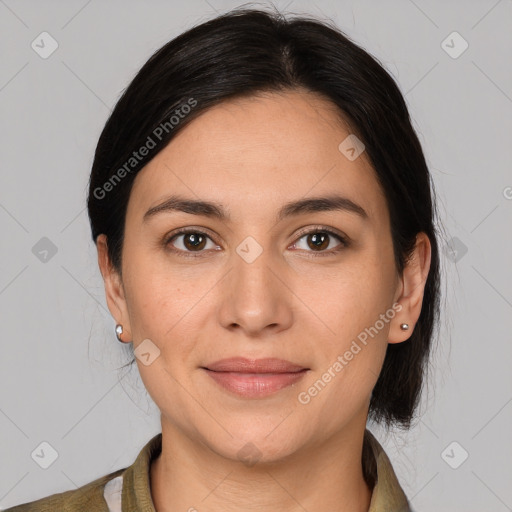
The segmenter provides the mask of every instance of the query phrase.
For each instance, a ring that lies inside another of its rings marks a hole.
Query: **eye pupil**
[[[203,248],[205,244],[206,238],[201,235],[202,234],[194,233],[189,233],[184,235],[184,244],[187,248],[188,249],[201,249]]]
[[[329,236],[327,233],[319,232],[311,234],[308,237],[308,244],[312,249],[316,250],[326,248],[323,246],[328,246],[329,244],[328,242]],[[309,241],[311,240],[313,244],[314,245],[310,245]],[[325,244],[325,243],[327,239],[327,244]]]

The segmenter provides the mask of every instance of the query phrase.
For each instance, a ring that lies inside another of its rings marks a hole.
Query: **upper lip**
[[[257,373],[293,373],[298,372],[307,368],[290,362],[286,360],[274,358],[254,359],[249,359],[241,357],[232,357],[234,358],[223,359],[207,365],[203,368],[213,371],[222,372]]]

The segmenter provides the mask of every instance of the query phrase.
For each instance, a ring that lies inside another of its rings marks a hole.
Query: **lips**
[[[231,393],[243,398],[263,398],[271,395],[300,381],[309,370],[309,369],[282,359],[269,358],[256,360],[237,357],[218,361],[202,368],[209,377],[224,389]]]
[[[290,362],[286,360],[274,358],[256,359],[249,359],[241,357],[234,357],[217,361],[202,368],[217,372],[231,372],[259,374],[266,374],[294,373],[309,369]]]

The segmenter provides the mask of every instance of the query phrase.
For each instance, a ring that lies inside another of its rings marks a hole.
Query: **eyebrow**
[[[314,212],[333,211],[344,211],[356,214],[363,219],[367,219],[369,214],[359,205],[347,198],[337,195],[330,195],[323,197],[318,197],[303,199],[287,203],[277,212],[276,221],[278,222],[288,217]],[[149,209],[143,216],[143,221],[145,222],[155,215],[164,212],[182,212],[194,215],[210,217],[223,221],[229,221],[230,217],[228,213],[221,204],[202,200],[195,200],[173,195],[161,203]]]

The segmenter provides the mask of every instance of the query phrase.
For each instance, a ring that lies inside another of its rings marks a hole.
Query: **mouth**
[[[281,359],[269,358],[256,360],[237,357],[218,361],[207,366],[201,367],[216,383],[229,392],[244,398],[260,398],[272,395],[281,390],[298,382],[311,369]]]

